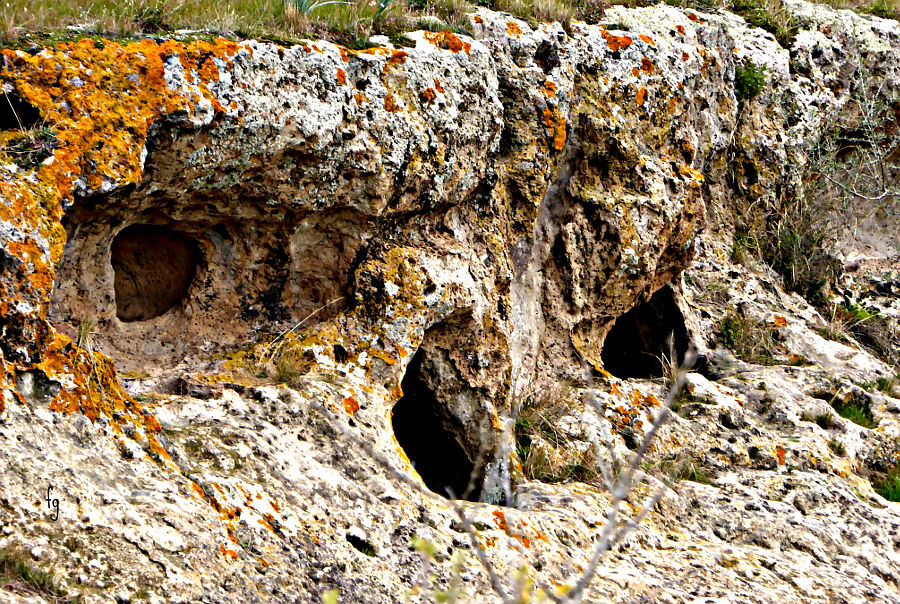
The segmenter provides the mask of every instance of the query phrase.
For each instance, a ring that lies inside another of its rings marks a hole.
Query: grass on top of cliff
[[[49,37],[51,41],[89,36],[103,36],[117,39],[185,30],[241,38],[269,39],[289,43],[306,38],[322,38],[356,47],[368,44],[368,37],[377,34],[388,35],[395,43],[404,44],[402,32],[420,29],[467,33],[468,21],[465,15],[475,11],[476,4],[461,0],[93,0],[11,0],[0,4],[2,42],[7,45],[28,44],[36,33]],[[573,18],[594,22],[601,19],[607,0],[478,0],[478,4],[513,14],[530,21],[559,21],[566,24]]]
[[[356,47],[368,45],[369,37],[376,34],[388,35],[396,44],[404,44],[402,32],[420,29],[469,33],[467,14],[476,10],[476,5],[510,13],[533,24],[542,21],[557,21],[566,26],[575,18],[592,24],[602,20],[606,8],[612,4],[634,7],[653,5],[655,0],[465,0],[87,0],[10,0],[0,3],[0,41],[6,45],[33,43],[35,33],[47,36],[47,42],[89,36],[120,38],[185,30],[242,38],[270,39],[289,43],[305,38],[323,38]],[[797,29],[792,17],[777,0],[664,0],[669,4],[703,10],[725,9],[743,15],[751,24],[773,32],[782,44],[789,45]],[[825,0],[831,6],[853,9],[888,18],[900,18],[900,0]]]

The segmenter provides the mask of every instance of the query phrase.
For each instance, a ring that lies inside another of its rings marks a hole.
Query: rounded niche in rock
[[[196,273],[200,255],[195,242],[186,235],[164,227],[145,224],[136,224],[125,228],[114,238],[110,252],[110,258],[114,273],[114,287],[117,319],[125,322],[146,321],[161,316],[181,302],[186,296]]]
[[[665,360],[680,364],[684,361],[689,342],[683,315],[678,307],[672,288],[667,285],[658,290],[648,301],[639,304],[616,319],[604,342],[602,353],[603,366],[611,373],[621,379],[663,377]]]
[[[401,388],[404,395],[392,408],[392,425],[396,439],[427,487],[432,491],[446,497],[452,496],[478,502],[480,491],[474,465],[459,440],[459,433],[462,428],[430,388],[421,374],[424,355],[420,349],[412,360],[402,381]]]

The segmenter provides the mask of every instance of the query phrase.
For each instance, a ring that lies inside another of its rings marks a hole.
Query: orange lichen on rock
[[[519,37],[523,33],[521,29],[518,24],[513,21],[509,21],[507,24],[507,34],[511,37]]]
[[[687,17],[688,15],[689,20],[694,21],[698,21],[698,16],[694,13],[688,13]]]
[[[444,93],[445,91],[440,82],[437,78],[434,79],[435,87],[436,91],[440,93]]]
[[[544,92],[547,97],[550,98],[554,97],[556,95],[558,88],[557,84],[550,80],[546,80],[544,86]]]
[[[479,15],[475,14],[474,19],[475,23],[482,24],[483,24],[483,18]]]
[[[648,96],[648,92],[647,88],[642,86],[638,91],[635,98],[637,106],[643,106]]]
[[[682,61],[686,62],[687,61],[690,59],[690,55],[686,52],[683,52],[682,55]]]
[[[159,423],[121,388],[111,359],[76,347],[68,337],[56,333],[46,320],[55,277],[55,265],[61,258],[66,235],[61,223],[63,208],[73,201],[76,180],[87,191],[107,188],[111,182],[119,186],[140,183],[143,170],[142,155],[150,126],[161,116],[175,113],[194,114],[197,102],[204,101],[218,113],[225,110],[210,89],[233,64],[232,59],[246,47],[223,39],[189,42],[144,40],[126,44],[85,39],[75,42],[66,42],[34,54],[11,49],[0,50],[3,57],[0,83],[36,109],[44,123],[53,124],[56,141],[52,156],[41,164],[0,183],[0,221],[13,225],[18,236],[3,242],[4,251],[16,261],[21,277],[6,280],[1,292],[5,302],[23,302],[15,306],[3,304],[2,325],[16,324],[16,330],[31,349],[25,360],[2,364],[1,383],[16,383],[8,377],[20,371],[39,370],[61,386],[48,404],[55,413],[81,413],[93,421],[103,416],[110,418],[113,430],[120,430],[123,422],[135,425],[135,439],[146,438],[145,449],[156,462],[169,457],[154,435],[160,431]],[[165,80],[165,62],[177,59],[192,90],[170,87]],[[12,308],[34,308],[30,313]]]
[[[611,34],[606,30],[602,28],[601,35],[606,42],[610,51],[615,52],[626,49],[633,44],[633,39],[626,35],[618,36]]]
[[[349,415],[353,416],[360,408],[359,402],[353,397],[351,396],[343,399],[343,405],[344,409]]]
[[[388,65],[397,65],[404,64],[409,54],[405,51],[399,50],[392,50],[389,58],[388,59]]]
[[[352,96],[358,105],[361,105],[367,102],[367,98],[364,94],[360,93],[356,93]]]
[[[396,102],[394,98],[393,94],[389,93],[385,96],[384,103],[384,107],[386,111],[391,112],[396,112],[400,111],[400,106]]]
[[[504,512],[499,510],[495,510],[491,513],[494,517],[494,521],[498,528],[504,532],[508,532],[509,528]]]
[[[557,107],[550,108],[548,107],[543,110],[543,117],[544,125],[548,127],[552,143],[553,148],[557,150],[562,150],[567,139],[566,122],[565,115],[564,117]]]
[[[238,555],[236,551],[230,549],[226,549],[224,545],[220,545],[219,550],[220,554],[225,558],[230,558],[233,560],[238,560]]]
[[[639,77],[640,75],[640,70],[638,67],[634,67],[633,69],[632,67],[632,73],[634,77]]]
[[[647,57],[643,57],[641,63],[641,71],[642,71],[648,74],[652,73],[654,69],[654,65],[652,61]]]
[[[341,86],[345,86],[347,83],[346,74],[343,69],[338,68],[337,71],[336,75],[338,82]]]
[[[785,465],[786,455],[786,450],[781,447],[776,447],[776,455],[779,465]]]
[[[435,90],[432,88],[427,88],[420,93],[420,97],[424,103],[429,104],[433,102],[435,98],[436,94]]]
[[[680,34],[684,35],[685,33],[685,28],[681,25],[677,25],[676,27],[676,31]]]
[[[655,42],[648,36],[643,34],[639,34],[639,39],[644,42],[653,46],[655,46]]]
[[[437,47],[456,53],[464,51],[468,54],[471,49],[471,44],[462,40],[457,36],[447,29],[441,32],[424,32],[425,39]]]

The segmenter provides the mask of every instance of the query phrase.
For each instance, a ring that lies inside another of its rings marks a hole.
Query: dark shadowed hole
[[[638,305],[618,318],[606,338],[601,356],[605,370],[620,378],[650,378],[664,376],[660,359],[663,355],[670,357],[668,341],[669,334],[673,335],[674,351],[678,364],[682,363],[688,346],[688,339],[683,317],[675,302],[674,293],[668,285],[655,292],[649,301]]]
[[[115,274],[114,281],[117,316],[121,321],[144,321],[160,316],[172,308],[184,298],[195,274],[200,255],[193,240],[187,236],[163,227],[140,224],[130,226],[122,230],[113,241],[111,249],[111,263]]]
[[[401,386],[404,395],[393,407],[392,422],[395,435],[399,443],[428,488],[434,492],[446,497],[449,488],[456,497],[460,497],[465,493],[473,474],[474,466],[455,436],[455,423],[422,378],[421,371],[424,354],[420,349],[411,362],[402,381]],[[479,489],[475,487],[465,498],[472,501],[478,501]]]
[[[23,100],[14,94],[4,94],[0,100],[0,130],[17,130],[21,128],[27,130],[31,130],[37,125],[40,120],[40,114],[37,108]]]
[[[356,549],[362,553],[370,557],[375,557],[377,553],[374,547],[367,541],[361,538],[351,534],[347,534],[346,537],[347,541]]]

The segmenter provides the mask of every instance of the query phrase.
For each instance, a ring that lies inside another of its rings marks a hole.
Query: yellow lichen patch
[[[543,116],[544,125],[548,127],[552,143],[553,148],[560,151],[565,145],[567,137],[565,116],[560,112],[558,108],[554,107],[552,109],[548,107],[544,109]]]
[[[544,86],[544,93],[548,98],[552,98],[556,95],[558,88],[556,84],[550,80],[546,80]]]
[[[437,47],[456,53],[464,51],[468,54],[471,49],[471,44],[462,40],[457,36],[447,29],[441,32],[423,32],[426,40]]]
[[[511,37],[519,37],[523,33],[521,29],[518,24],[513,21],[509,21],[507,24],[507,34]]]

